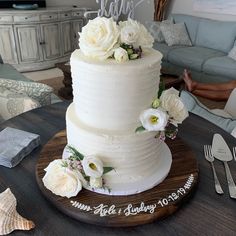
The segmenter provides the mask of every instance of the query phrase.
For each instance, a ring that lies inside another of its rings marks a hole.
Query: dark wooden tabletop
[[[15,231],[11,235],[32,235],[49,236],[66,235],[70,236],[77,235],[115,235],[143,236],[170,235],[236,235],[236,200],[230,199],[227,186],[223,165],[219,161],[215,161],[215,165],[219,179],[223,187],[225,194],[222,196],[215,194],[213,178],[209,163],[204,159],[203,148],[203,144],[211,144],[212,138],[214,133],[221,133],[231,148],[236,145],[236,139],[216,126],[205,120],[193,114],[180,126],[179,135],[187,144],[189,144],[195,153],[199,164],[200,174],[198,187],[192,199],[181,208],[173,215],[163,220],[142,226],[127,228],[109,228],[92,225],[80,222],[70,218],[57,210],[43,197],[37,185],[35,175],[35,168],[40,151],[42,147],[38,148],[22,161],[17,167],[10,169],[0,166],[0,193],[10,186],[17,199],[18,203],[17,208],[20,214],[35,222],[36,228],[30,231]],[[63,102],[37,109],[7,121],[0,125],[0,130],[8,126],[40,134],[42,143],[42,146],[56,133],[65,128],[65,112],[69,102]],[[236,162],[232,160],[229,164],[233,176],[236,182]]]

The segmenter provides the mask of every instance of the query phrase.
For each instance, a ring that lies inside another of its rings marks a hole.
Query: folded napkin
[[[38,146],[40,145],[40,137],[39,135],[20,130],[8,127],[6,128],[0,132],[0,165],[11,168],[15,166],[26,156],[34,149]]]

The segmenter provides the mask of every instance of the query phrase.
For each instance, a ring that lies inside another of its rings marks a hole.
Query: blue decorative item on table
[[[33,10],[38,8],[39,7],[38,4],[13,4],[13,6],[12,4],[13,8],[21,10]]]

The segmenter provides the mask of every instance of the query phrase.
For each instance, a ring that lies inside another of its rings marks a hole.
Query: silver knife
[[[233,159],[232,154],[227,144],[223,138],[220,134],[214,134],[213,138],[212,147],[212,153],[215,158],[223,162],[224,164],[226,174],[228,185],[230,197],[236,199],[236,186],[233,179],[227,162],[232,160]]]

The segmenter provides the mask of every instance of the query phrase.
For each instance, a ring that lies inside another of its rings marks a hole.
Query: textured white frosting
[[[75,111],[75,105],[73,102],[69,107],[66,114],[67,134],[68,143],[79,150],[78,151],[86,155],[92,155],[96,154],[103,162],[105,166],[113,166],[115,169],[104,176],[105,183],[112,188],[113,185],[128,183],[135,183],[144,180],[155,173],[161,163],[159,158],[161,150],[160,147],[163,143],[157,138],[155,138],[156,132],[152,132],[132,133],[124,135],[113,133],[111,135],[84,125],[81,123]],[[146,183],[150,185],[154,183]]]
[[[154,98],[156,98],[159,86],[160,64],[162,56],[158,51],[151,50],[143,54],[143,58],[136,60],[123,63],[118,63],[113,59],[109,59],[105,61],[94,61],[85,57],[80,50],[76,50],[71,57],[71,68],[73,85],[74,101],[69,107],[66,114],[67,136],[68,144],[74,147],[84,155],[95,155],[103,160],[104,166],[112,166],[116,169],[104,175],[105,185],[112,189],[114,195],[121,195],[132,194],[144,191],[154,186],[162,181],[168,173],[171,165],[171,154],[167,146],[155,137],[157,132],[149,132],[135,133],[135,129],[141,125],[139,119],[141,112],[150,107]]]
[[[158,91],[159,86],[160,66],[162,55],[157,51],[152,49],[145,53],[141,59],[130,61],[123,63],[117,63],[114,59],[110,59],[103,61],[94,61],[85,57],[80,50],[75,50],[72,54],[70,63],[73,81],[73,89],[75,108],[80,121],[87,126],[96,128],[96,129],[120,131],[134,131],[139,124],[139,116],[142,111],[149,108]]]

